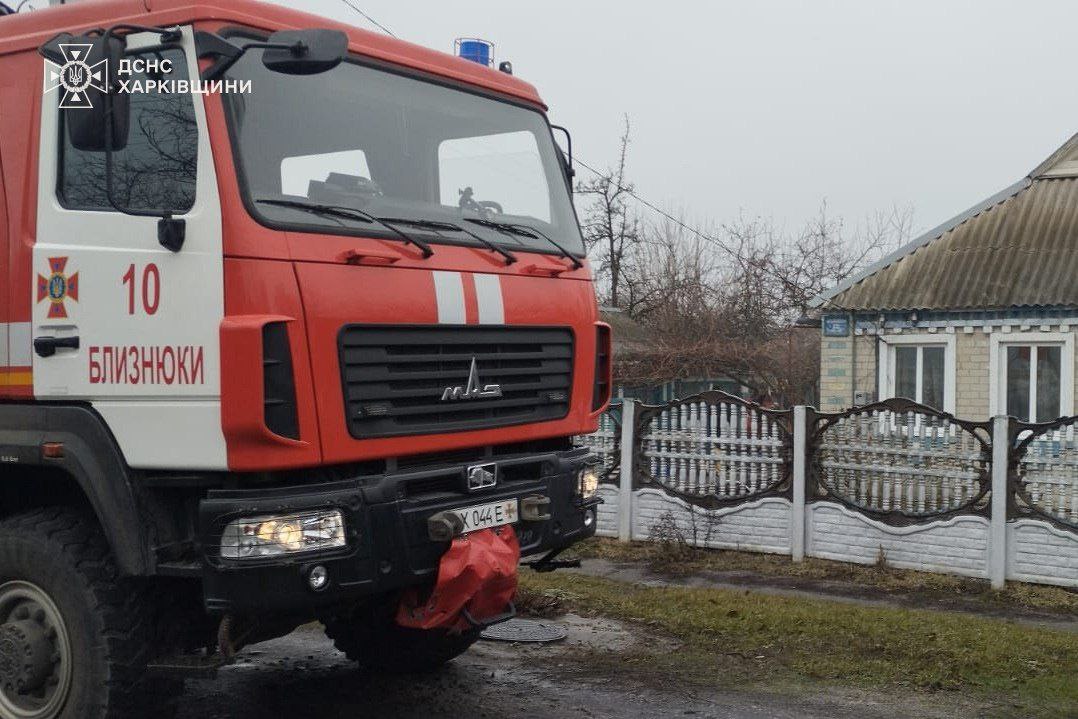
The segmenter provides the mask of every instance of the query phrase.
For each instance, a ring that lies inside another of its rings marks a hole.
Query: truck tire
[[[97,522],[70,508],[42,508],[0,521],[0,717],[24,719],[117,719],[121,717],[162,716],[167,707],[156,707],[149,713],[140,710],[150,694],[140,684],[152,647],[153,619],[147,585],[120,576]]]
[[[398,674],[418,674],[434,672],[464,652],[479,639],[479,630],[452,633],[444,629],[424,630],[402,627],[394,621],[395,602],[387,612],[384,607],[362,607],[348,615],[324,619],[326,635],[333,640],[335,648],[360,665],[364,671]]]

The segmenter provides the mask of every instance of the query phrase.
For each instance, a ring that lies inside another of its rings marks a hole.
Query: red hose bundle
[[[402,626],[420,629],[448,628],[453,631],[463,631],[473,626],[464,616],[465,611],[477,623],[504,613],[515,595],[517,587],[517,572],[520,556],[519,543],[511,524],[496,528],[480,530],[454,539],[449,549],[441,559],[436,583],[427,601],[423,604],[417,590],[411,588],[403,595],[397,614],[396,622]]]

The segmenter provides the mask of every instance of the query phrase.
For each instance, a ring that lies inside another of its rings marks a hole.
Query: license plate
[[[465,533],[513,523],[518,520],[518,499],[507,500],[465,508],[456,511],[463,521]]]

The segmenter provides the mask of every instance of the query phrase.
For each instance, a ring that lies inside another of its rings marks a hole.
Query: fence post
[[[635,430],[635,416],[636,404],[635,400],[625,399],[622,403],[622,413],[620,447],[620,479],[618,505],[618,541],[627,542],[632,539],[632,504],[633,466]]]
[[[996,415],[993,419],[992,442],[992,474],[990,514],[989,559],[989,577],[993,589],[1001,589],[1005,586],[1007,549],[1006,544],[1008,486],[1009,454],[1010,450],[1009,417]]]
[[[793,477],[790,531],[791,531],[791,554],[793,562],[802,562],[805,556],[806,487],[807,463],[806,449],[807,441],[807,414],[805,405],[798,405],[793,408]]]

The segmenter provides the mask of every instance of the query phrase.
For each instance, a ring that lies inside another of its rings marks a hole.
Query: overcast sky
[[[450,52],[455,36],[480,36],[496,42],[497,60],[511,59],[518,75],[536,85],[551,108],[551,121],[572,128],[577,155],[596,166],[614,162],[622,114],[629,114],[633,127],[630,173],[642,195],[667,209],[681,209],[697,221],[724,222],[741,212],[767,216],[796,229],[825,199],[832,212],[855,224],[877,210],[913,205],[915,229],[929,228],[1019,179],[1078,129],[1078,41],[1078,3],[1064,0],[814,0],[697,1],[577,0],[514,1],[348,0],[404,39]],[[285,4],[371,29],[377,29],[342,0],[280,0]]]
[[[1017,180],[1078,129],[1077,3],[1060,1],[850,0],[716,2],[608,0],[524,2],[476,0],[465,2],[402,2],[398,0],[351,0],[402,38],[449,51],[456,36],[479,36],[495,41],[497,58],[512,60],[517,74],[536,85],[551,108],[552,121],[572,128],[577,153],[589,163],[612,163],[622,114],[628,113],[634,126],[630,173],[641,194],[665,207],[683,207],[694,218],[724,222],[741,211],[769,215],[791,227],[798,226],[825,198],[833,211],[853,222],[877,210],[912,203],[916,228],[927,229]],[[365,27],[374,26],[340,0],[296,0],[287,4]]]

